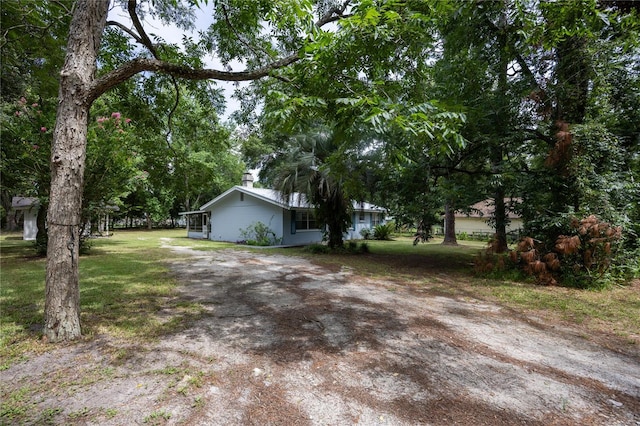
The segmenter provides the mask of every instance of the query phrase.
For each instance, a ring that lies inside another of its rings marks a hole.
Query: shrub
[[[371,239],[372,235],[372,232],[370,228],[362,228],[359,233],[363,238],[363,239],[367,240]]]
[[[387,223],[385,224],[380,224],[375,226],[373,231],[373,235],[374,239],[379,240],[391,240],[391,235],[394,229],[393,223]]]
[[[259,221],[250,225],[245,229],[240,229],[240,231],[244,241],[249,245],[265,246],[276,245],[280,243],[281,239],[277,238],[275,233],[265,224]]]
[[[571,286],[586,288],[601,287],[607,283],[605,275],[609,270],[622,234],[621,229],[601,220],[592,215],[580,220],[572,218],[569,232],[558,236],[552,249],[548,250],[539,242],[530,237],[523,238],[518,244],[516,249],[509,254],[509,260],[528,274],[535,277],[539,284],[554,285],[560,283]]]
[[[319,244],[312,244],[305,247],[304,250],[310,253],[315,254],[325,254],[329,253],[330,249],[327,245]]]

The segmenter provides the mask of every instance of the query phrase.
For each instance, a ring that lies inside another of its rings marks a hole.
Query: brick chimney
[[[242,186],[244,187],[253,188],[253,177],[251,173],[249,172],[247,172],[243,174],[242,181]]]

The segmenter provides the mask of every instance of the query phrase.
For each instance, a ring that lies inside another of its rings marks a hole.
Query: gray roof
[[[289,210],[298,208],[301,209],[310,209],[314,207],[308,201],[306,195],[299,193],[292,193],[287,201],[284,197],[281,192],[273,189],[248,187],[244,186],[234,186],[217,197],[201,206],[199,211],[204,211],[209,209],[219,201],[233,192],[241,192],[262,200]],[[370,212],[382,212],[386,210],[366,202],[353,202],[353,206],[354,210]]]
[[[456,217],[465,218],[463,217],[480,218],[484,217],[488,218],[493,216],[494,210],[494,199],[488,199],[477,202],[470,207],[470,211],[466,212],[456,211],[455,214]],[[513,199],[505,198],[504,201],[507,206],[517,205],[517,204],[521,203],[521,199]],[[511,211],[507,211],[507,218],[512,219],[520,218],[521,216]]]
[[[29,209],[33,207],[38,207],[39,203],[38,198],[34,197],[23,197],[17,196],[12,198],[12,208],[18,210],[25,209]]]

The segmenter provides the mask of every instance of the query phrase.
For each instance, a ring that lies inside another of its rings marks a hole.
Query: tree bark
[[[446,202],[445,205],[444,231],[444,240],[442,244],[451,245],[457,245],[457,240],[455,228],[455,211],[453,207],[450,202]]]
[[[506,206],[504,200],[505,193],[504,188],[500,186],[501,187],[496,188],[494,195],[495,196],[494,203],[494,215],[495,233],[494,237],[493,248],[496,253],[502,253],[508,251],[508,244],[506,236],[506,227],[507,223]]]
[[[77,2],[72,20],[65,61],[60,74],[59,102],[53,139],[51,162],[51,184],[50,201],[47,215],[49,234],[47,254],[44,336],[51,342],[76,339],[81,336],[79,300],[79,283],[78,266],[82,199],[89,110],[92,102],[90,94],[96,70],[96,62],[101,36],[106,20],[109,2],[88,0]]]
[[[497,134],[499,139],[497,144],[493,145],[490,152],[492,172],[497,176],[504,171],[502,142],[508,138],[508,130],[509,126],[508,121],[509,106],[508,93],[508,69],[510,60],[507,49],[508,43],[507,22],[507,6],[504,2],[501,19],[500,30],[498,34],[499,52],[498,87],[498,101],[496,119]],[[506,234],[506,216],[504,199],[505,189],[501,181],[499,179],[494,188],[494,218],[495,234],[493,244],[493,250],[497,253],[502,253],[508,250]]]

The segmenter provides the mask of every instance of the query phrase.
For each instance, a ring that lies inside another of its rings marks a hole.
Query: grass
[[[197,304],[182,302],[175,299],[176,279],[169,272],[164,260],[169,256],[176,257],[160,245],[169,237],[174,244],[188,241],[183,230],[164,231],[119,231],[113,238],[93,240],[91,253],[80,258],[80,279],[81,323],[85,337],[103,333],[127,339],[152,339],[177,327],[186,319],[198,316],[201,310]],[[5,369],[29,352],[40,353],[49,347],[39,341],[43,324],[45,268],[45,259],[35,256],[30,242],[22,241],[17,234],[3,234],[0,239],[0,369]],[[161,323],[154,314],[164,309],[171,311],[171,320]]]
[[[591,331],[612,332],[636,344],[640,343],[640,293],[638,284],[601,291],[590,291],[553,287],[542,287],[529,283],[496,278],[477,278],[472,268],[474,258],[485,243],[464,240],[458,247],[444,246],[437,240],[413,246],[411,238],[399,237],[392,241],[368,241],[370,254],[356,255],[349,253],[313,255],[300,248],[282,249],[254,249],[258,252],[303,256],[318,264],[335,269],[347,267],[357,274],[386,280],[437,294],[496,302],[508,308],[587,327]],[[199,250],[216,250],[235,246],[231,244],[187,239],[184,230],[164,230],[160,231],[117,231],[112,238],[94,240],[90,254],[81,258],[80,267],[81,291],[81,319],[84,335],[90,337],[102,333],[133,341],[158,338],[199,317],[203,308],[195,303],[180,301],[175,296],[176,278],[170,274],[164,261],[176,255],[161,247],[166,242]],[[5,369],[32,353],[46,351],[50,346],[40,342],[43,319],[45,260],[34,256],[30,242],[22,241],[17,234],[3,234],[0,238],[0,369]],[[161,322],[154,313],[167,311],[169,320]],[[127,358],[127,353],[117,353],[116,358]]]

